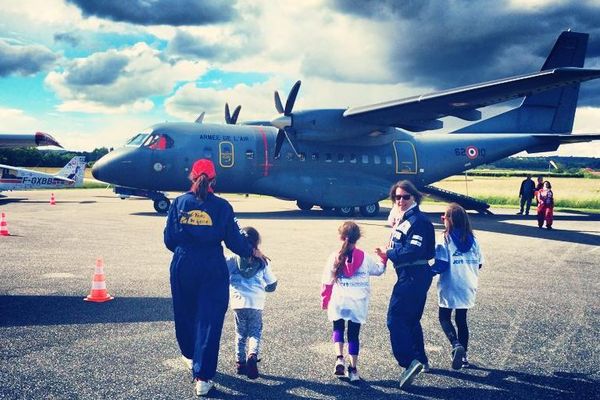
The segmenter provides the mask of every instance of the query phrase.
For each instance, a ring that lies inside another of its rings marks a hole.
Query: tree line
[[[101,148],[96,148],[90,152],[80,152],[60,150],[40,150],[36,148],[18,148],[0,149],[0,164],[23,167],[62,167],[75,156],[85,156],[86,161],[92,164],[110,151],[106,147]]]

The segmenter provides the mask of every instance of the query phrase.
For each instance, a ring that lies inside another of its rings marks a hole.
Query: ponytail
[[[194,193],[199,200],[205,201],[207,197],[209,185],[210,185],[210,181],[205,173],[200,175],[200,176],[192,181],[192,185],[190,190]]]
[[[360,227],[352,221],[346,221],[337,229],[343,242],[342,246],[334,262],[333,276],[336,281],[337,277],[341,274],[346,262],[351,262],[354,246],[361,236]]]

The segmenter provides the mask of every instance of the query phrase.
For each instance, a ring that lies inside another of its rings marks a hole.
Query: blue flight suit
[[[393,289],[388,310],[387,322],[393,354],[400,366],[407,368],[415,358],[423,364],[428,362],[424,347],[423,331],[420,322],[424,309],[428,290],[432,281],[432,274],[427,260],[435,258],[435,235],[433,225],[416,205],[406,211],[401,221],[394,226],[390,246],[386,253],[388,257],[393,263],[398,279]]]
[[[164,235],[164,242],[167,248],[174,253],[170,267],[170,279],[173,303],[176,336],[181,352],[184,356],[193,360],[193,377],[205,380],[213,379],[216,371],[222,327],[229,300],[229,274],[221,244],[222,240],[230,250],[243,257],[252,255],[252,247],[245,236],[241,233],[231,205],[225,200],[209,193],[204,202],[199,201],[193,192],[188,192],[175,199],[169,210]]]

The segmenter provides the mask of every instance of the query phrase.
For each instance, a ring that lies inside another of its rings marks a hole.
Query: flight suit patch
[[[199,210],[192,210],[188,212],[182,212],[180,219],[180,223],[182,224],[198,226],[212,226],[213,224],[210,215],[203,211]]]

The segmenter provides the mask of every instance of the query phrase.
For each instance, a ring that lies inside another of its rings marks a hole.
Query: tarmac
[[[279,282],[276,292],[267,295],[259,379],[252,381],[235,374],[233,315],[228,311],[222,338],[216,385],[209,397],[223,399],[251,398],[256,399],[587,399],[600,398],[600,215],[577,213],[557,213],[553,231],[538,229],[534,216],[515,216],[515,210],[493,208],[494,216],[471,214],[473,225],[485,256],[476,305],[469,313],[470,338],[468,355],[474,367],[457,371],[450,369],[450,347],[438,323],[436,278],[430,290],[422,323],[432,371],[419,375],[407,390],[397,388],[401,370],[392,356],[385,319],[389,298],[396,276],[391,267],[383,277],[373,277],[369,319],[361,330],[361,350],[358,369],[362,379],[357,385],[332,375],[335,360],[330,323],[320,307],[320,279],[327,256],[341,246],[336,232],[343,219],[319,210],[299,211],[294,203],[263,196],[225,195],[235,209],[241,226],[253,225],[262,235],[262,250],[270,258]],[[56,205],[49,205],[50,191],[8,192],[0,201],[0,210],[6,213],[10,237],[0,237],[0,399],[194,399],[191,375],[182,362],[175,338],[169,282],[170,253],[161,242],[166,217],[155,214],[149,199],[119,199],[108,189],[72,189],[55,191]],[[368,251],[387,244],[391,228],[385,226],[388,209],[382,208],[380,216],[372,219],[355,218],[364,232],[358,246]],[[96,258],[103,257],[108,291],[115,299],[105,303],[90,303],[82,300],[89,294]],[[445,206],[424,204],[423,209],[441,233],[440,215]]]

